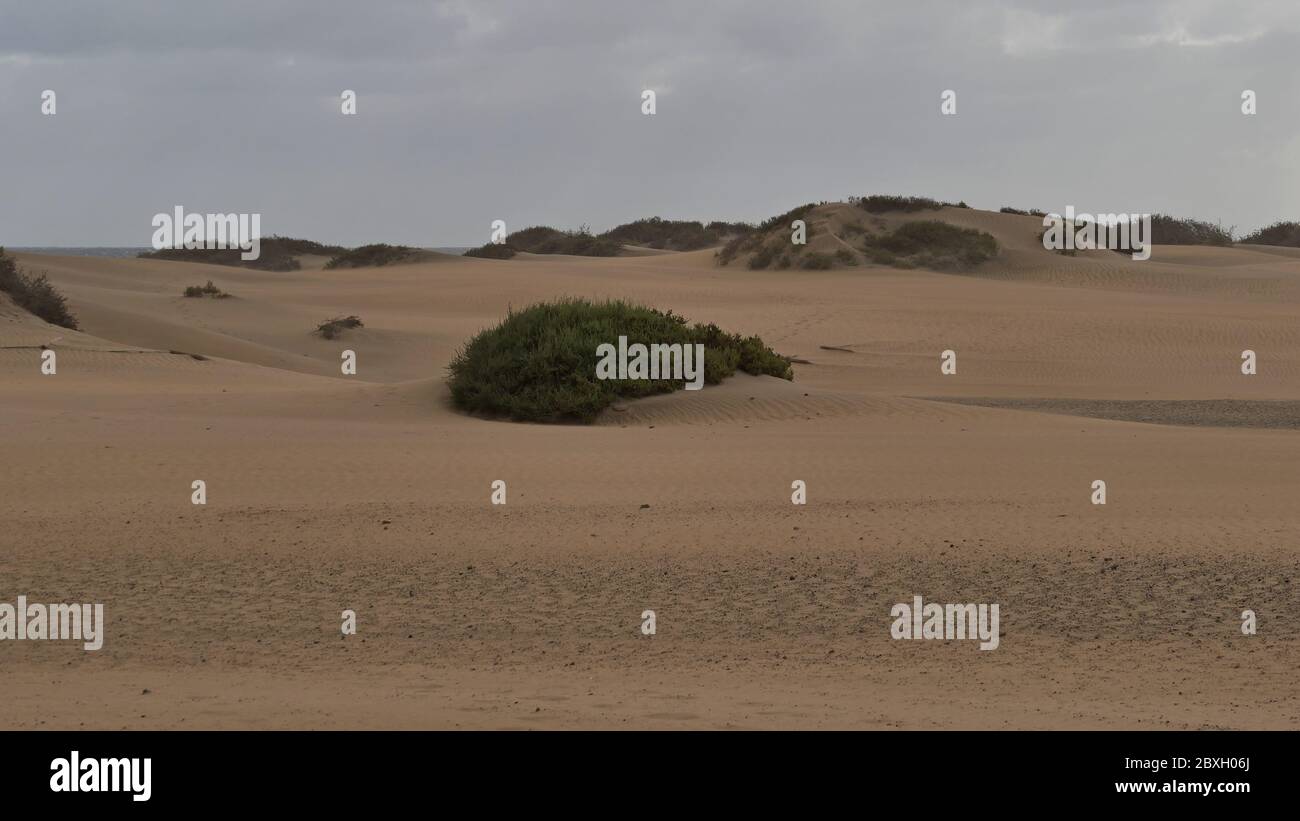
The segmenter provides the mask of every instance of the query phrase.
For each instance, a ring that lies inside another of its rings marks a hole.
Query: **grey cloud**
[[[984,206],[1168,211],[1250,228],[1279,217],[1300,218],[1300,111],[1297,10],[1293,3],[1091,3],[1061,13],[1048,4],[1012,3],[716,2],[344,2],[300,0],[187,4],[125,0],[118,2],[0,2],[0,116],[0,244],[147,244],[152,214],[180,204],[195,210],[261,211],[264,230],[348,243],[387,241],[426,245],[482,243],[492,220],[601,228],[640,216],[760,219],[804,201],[875,191],[928,194]],[[359,116],[341,117],[337,97],[345,87],[359,92]],[[1260,115],[1241,117],[1238,98],[1243,87],[1260,93]],[[59,92],[59,115],[41,117],[38,94],[47,87]],[[647,86],[660,91],[658,115],[640,116],[640,91]],[[938,116],[939,92],[958,91],[958,116]]]

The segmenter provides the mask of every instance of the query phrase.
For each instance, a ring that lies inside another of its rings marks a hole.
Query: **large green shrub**
[[[449,366],[449,383],[454,404],[468,412],[523,421],[548,422],[590,422],[614,401],[673,391],[684,387],[684,380],[660,379],[597,379],[598,346],[608,343],[617,346],[619,336],[627,337],[628,344],[704,344],[704,382],[714,385],[738,370],[793,379],[789,361],[766,347],[758,337],[744,337],[722,331],[716,325],[690,324],[679,315],[621,301],[592,302],[582,299],[566,299],[511,312],[498,326],[478,333],[459,351]]]

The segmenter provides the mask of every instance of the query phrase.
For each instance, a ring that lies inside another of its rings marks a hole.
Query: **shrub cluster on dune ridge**
[[[623,224],[594,236],[585,225],[574,231],[563,231],[547,226],[537,226],[514,232],[501,243],[491,243],[466,251],[464,256],[500,259],[509,259],[519,252],[589,256],[614,256],[620,254],[624,244],[665,250],[684,251],[696,250],[725,242],[727,238],[752,232],[755,226],[740,222],[713,221],[706,224],[698,221],[670,220],[655,216]]]
[[[138,258],[213,264],[269,271],[285,271],[298,270],[302,267],[297,257],[304,255],[336,256],[347,251],[343,247],[323,244],[314,241],[274,235],[261,239],[259,259],[243,261],[241,249],[234,248],[206,249],[167,248],[139,253]]]
[[[77,320],[67,306],[66,298],[50,283],[44,274],[33,275],[17,267],[16,261],[6,255],[4,248],[0,246],[0,290],[8,294],[19,308],[25,310],[51,324],[73,330],[78,330]]]
[[[764,269],[775,263],[778,268],[790,268],[793,260],[802,250],[801,246],[791,247],[786,241],[772,237],[778,233],[787,231],[794,220],[802,219],[819,204],[810,202],[765,220],[752,230],[736,235],[714,254],[718,263],[725,266],[741,254],[753,253],[747,266],[752,269]],[[814,235],[813,226],[807,225],[805,237],[810,238]]]
[[[407,246],[378,243],[361,246],[351,250],[346,250],[330,259],[325,265],[326,269],[377,267],[411,261],[421,256],[423,252],[419,249]]]
[[[462,255],[468,257],[495,259],[509,259],[514,257],[518,253],[515,249],[504,243],[488,243],[479,247],[466,250]]]
[[[1225,229],[1221,226],[1204,221],[1185,218],[1178,218],[1162,214],[1153,214],[1151,220],[1151,233],[1150,242],[1159,245],[1203,245],[1228,246],[1233,244],[1232,227]]]
[[[623,224],[603,233],[599,236],[625,245],[635,245],[658,249],[681,251],[696,250],[718,244],[730,236],[751,233],[754,227],[744,223],[711,222],[706,225],[700,221],[667,220],[656,216]]]
[[[614,401],[673,391],[685,386],[681,379],[597,379],[598,346],[626,337],[629,344],[704,344],[704,382],[714,385],[737,371],[793,379],[789,361],[765,346],[760,338],[728,333],[711,324],[691,324],[676,314],[621,301],[594,302],[583,299],[563,299],[511,312],[500,324],[473,337],[457,353],[449,366],[449,383],[454,404],[466,412],[521,421],[544,422],[590,422]]]
[[[868,195],[857,198],[856,204],[861,208],[869,213],[912,212],[941,209],[945,204],[928,197],[892,195]],[[966,207],[963,202],[960,207]]]
[[[619,242],[592,235],[585,224],[575,231],[562,231],[546,226],[530,227],[510,234],[506,239],[506,244],[519,251],[538,254],[554,254],[603,257],[616,256],[623,251]]]
[[[1240,243],[1295,247],[1300,247],[1300,223],[1292,221],[1278,221],[1267,227],[1258,229],[1240,240]]]
[[[999,249],[996,239],[988,233],[974,229],[963,228],[935,220],[920,220],[904,223],[891,232],[868,238],[863,248],[873,262],[901,267],[924,267],[940,270],[954,270],[974,267],[996,256]]]
[[[1025,216],[1045,217],[1047,215],[1045,211],[1038,209],[1023,210],[1012,207],[1004,206],[999,209],[999,213],[1010,214]]]

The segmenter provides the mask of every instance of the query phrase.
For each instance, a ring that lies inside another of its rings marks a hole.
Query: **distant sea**
[[[89,256],[98,257],[129,258],[137,256],[141,252],[151,251],[151,247],[82,247],[78,246],[60,247],[25,247],[13,246],[8,249],[17,252],[71,256]],[[426,249],[449,254],[460,255],[473,246],[451,246],[449,247],[434,247]]]

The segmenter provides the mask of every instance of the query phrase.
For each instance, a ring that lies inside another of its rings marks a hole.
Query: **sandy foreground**
[[[1005,251],[973,276],[875,267],[816,272],[716,268],[710,251],[603,259],[524,256],[508,262],[454,258],[368,270],[272,273],[159,261],[17,255],[67,293],[84,331],[66,332],[0,304],[0,601],[103,602],[108,626],[103,649],[86,653],[77,642],[0,641],[0,725],[12,728],[1294,728],[1300,726],[1300,558],[1300,254],[1275,248],[1161,248],[1144,264],[1105,251],[1067,258],[1034,248],[1033,219],[949,208],[944,217],[995,233]],[[793,382],[740,376],[719,387],[634,402],[591,427],[522,425],[468,418],[451,409],[442,376],[457,346],[510,308],[564,295],[629,298],[748,334],[800,359]],[[932,602],[999,602],[1001,646],[982,653],[972,641],[892,641],[890,607],[917,594]],[[366,327],[332,342],[309,334],[322,319],[359,314]],[[211,279],[233,299],[183,300],[181,289]],[[58,375],[40,375],[40,344],[58,351]],[[341,350],[357,351],[359,375],[339,374]],[[1240,374],[1241,350],[1258,352],[1259,374]],[[340,635],[341,610],[357,611],[358,634]],[[940,375],[939,353],[957,351],[958,374]],[[508,504],[490,505],[491,482],[507,481]],[[208,505],[190,504],[192,480],[207,482]],[[790,504],[794,479],[808,483],[808,505]],[[1108,504],[1090,504],[1093,480],[1108,482]],[[1241,634],[1242,610],[1257,612],[1258,635]],[[643,610],[656,611],[658,634],[640,634]]]

